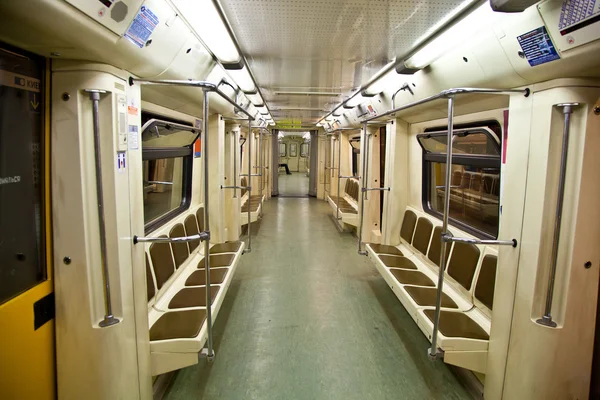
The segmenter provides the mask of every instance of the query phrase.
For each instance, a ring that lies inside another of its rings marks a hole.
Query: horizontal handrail
[[[227,186],[221,185],[220,189],[247,189],[247,190],[251,187],[247,186]]]
[[[144,243],[184,243],[193,241],[198,240],[204,241],[210,239],[210,231],[204,231],[197,234],[188,236],[180,237],[138,237],[136,234],[133,238],[133,244]]]
[[[442,235],[442,241],[447,242],[454,242],[471,244],[490,245],[506,245],[511,246],[516,248],[518,244],[517,239],[505,240],[490,240],[470,238],[458,237],[454,237],[449,232]]]
[[[129,85],[132,86],[136,83],[143,85],[157,85],[182,86],[199,87],[206,91],[213,92],[217,94],[252,120],[256,118],[250,114],[218,88],[217,85],[207,81],[191,80],[163,80],[141,79],[130,77],[129,80]]]
[[[343,179],[349,179],[353,178],[356,179],[360,179],[360,176],[344,176],[340,175],[339,177],[338,175],[338,178]]]
[[[367,122],[384,117],[388,116],[397,112],[401,111],[439,99],[445,99],[463,94],[491,94],[506,95],[518,93],[522,93],[527,98],[530,93],[530,88],[520,89],[501,89],[479,88],[453,88],[442,91],[439,93],[404,105],[390,110],[381,114],[363,120],[363,122]]]
[[[366,193],[364,192],[371,191],[391,191],[391,188],[389,187],[385,188],[361,188],[361,192]]]
[[[261,174],[241,174],[238,176],[243,177],[249,177],[247,176],[256,177],[260,177],[263,175]]]
[[[145,183],[154,184],[158,184],[169,185],[173,185],[173,182],[163,181],[148,181]]]

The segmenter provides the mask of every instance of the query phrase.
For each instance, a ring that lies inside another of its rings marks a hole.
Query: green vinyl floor
[[[448,366],[441,361],[431,362],[427,356],[428,342],[367,257],[358,255],[356,238],[348,233],[339,233],[330,218],[331,208],[323,201],[307,198],[274,198],[265,203],[263,220],[255,225],[252,252],[243,256],[214,326],[215,360],[211,365],[202,359],[199,364],[179,371],[165,398],[170,400],[189,399],[288,399],[466,399],[470,398]]]

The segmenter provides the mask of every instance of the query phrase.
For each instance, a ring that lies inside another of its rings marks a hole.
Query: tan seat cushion
[[[150,341],[154,341],[181,338],[193,338],[197,336],[206,318],[206,312],[203,308],[196,310],[192,310],[169,312],[162,315],[154,324],[151,328],[149,333]]]
[[[231,266],[235,257],[235,254],[218,254],[210,256],[210,265],[211,269],[219,267],[227,267]],[[205,268],[205,260],[204,258],[199,261],[197,268],[202,269],[200,268]]]
[[[195,286],[206,285],[205,273],[205,269],[198,269],[191,274],[185,282],[185,286]],[[210,280],[211,284],[220,284],[224,282],[226,276],[229,269],[227,268],[217,268],[215,269],[211,268],[210,273]]]
[[[472,319],[467,315],[461,312],[441,311],[440,314],[440,319],[439,330],[445,337],[454,337],[484,340],[489,340],[489,335]],[[435,310],[424,310],[425,314],[433,323]]]
[[[233,242],[229,242],[217,244],[210,248],[210,254],[228,253],[233,252],[237,252],[240,248],[242,244],[241,242],[237,241]]]
[[[388,255],[378,255],[381,261],[389,268],[394,268],[411,269],[416,270],[417,268],[415,264],[409,259],[405,257],[400,256]]]
[[[380,254],[385,254],[403,256],[403,253],[398,249],[394,246],[378,244],[369,244],[371,248],[375,253]]]
[[[426,275],[421,272],[416,270],[394,269],[393,268],[389,270],[393,275],[401,284],[410,285],[427,286],[434,287],[435,285],[431,279]]]
[[[196,287],[192,288],[183,288],[173,297],[169,304],[170,309],[194,307],[206,307],[206,287]],[[211,306],[219,291],[220,286],[211,286]]]
[[[434,307],[436,304],[437,292],[437,288],[424,287],[408,286],[403,287],[407,292],[419,306],[429,306]],[[447,308],[458,308],[458,305],[449,296],[442,292],[442,299],[441,306]]]

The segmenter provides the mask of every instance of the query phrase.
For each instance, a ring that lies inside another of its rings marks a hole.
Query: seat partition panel
[[[154,281],[152,275],[147,253],[144,253],[145,255],[146,276],[147,290],[147,300],[149,301],[154,297],[156,289],[155,290]]]
[[[433,226],[432,222],[426,217],[422,217],[418,219],[413,238],[412,245],[424,255],[426,256],[429,245],[431,237]]]
[[[417,220],[417,216],[414,212],[410,210],[406,210],[404,216],[401,228],[400,236],[409,243],[412,241],[413,234]]]
[[[484,256],[475,288],[475,297],[492,311],[495,286],[497,263],[497,256],[488,254]]]
[[[431,240],[431,244],[428,253],[428,259],[435,263],[438,267],[440,266],[441,248],[441,241],[442,227],[438,225],[434,230],[433,235]],[[448,243],[446,247],[446,258],[447,260],[453,243]]]
[[[204,209],[205,208],[201,207],[196,211],[196,215],[198,227],[199,231],[205,231],[204,220]]]
[[[175,262],[176,269],[178,268],[186,261],[190,254],[187,242],[183,242],[181,243],[171,243],[172,250]],[[172,227],[169,234],[170,238],[182,237],[186,237],[185,232],[183,224],[179,223]]]
[[[454,245],[450,260],[447,269],[448,274],[464,287],[466,290],[470,290],[479,259],[480,255],[480,249],[474,244],[461,243],[457,242]]]
[[[199,234],[199,230],[196,217],[194,214],[192,214],[185,218],[184,224],[186,235],[190,236]],[[188,242],[190,253],[194,251],[200,243],[200,239]]]
[[[149,251],[156,279],[157,288],[160,290],[166,281],[173,275],[175,268],[171,248],[169,243],[153,243],[150,247]],[[164,234],[160,237],[166,237]]]

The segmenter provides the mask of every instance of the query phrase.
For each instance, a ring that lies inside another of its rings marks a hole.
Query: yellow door
[[[0,44],[0,398],[5,399],[52,399],[56,398],[54,335],[54,301],[50,251],[49,194],[49,152],[48,139],[49,107],[47,99],[48,66],[45,59]]]

